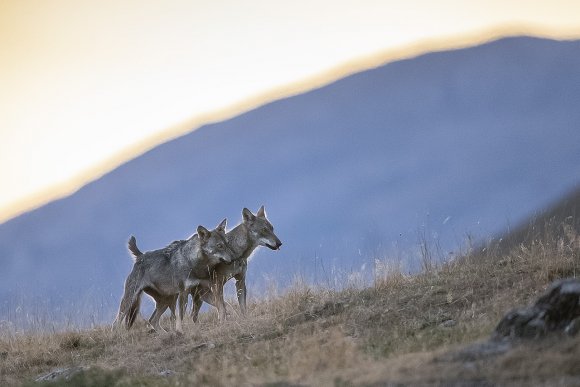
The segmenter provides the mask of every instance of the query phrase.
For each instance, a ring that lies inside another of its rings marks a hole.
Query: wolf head
[[[214,230],[210,231],[201,225],[197,227],[197,232],[199,239],[201,252],[209,259],[210,265],[215,265],[221,262],[228,264],[234,260],[236,256],[227,243],[225,237],[227,219],[224,219]]]
[[[251,211],[246,208],[242,209],[243,223],[247,228],[251,239],[258,245],[265,246],[273,250],[277,250],[281,247],[282,243],[276,235],[275,235],[273,226],[266,217],[264,206],[261,206],[255,216]]]

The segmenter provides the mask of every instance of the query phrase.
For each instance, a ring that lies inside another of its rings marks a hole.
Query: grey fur
[[[138,259],[139,256],[143,255],[143,254],[139,249],[136,244],[136,238],[132,235],[129,240],[128,243],[128,249],[131,253],[133,257],[134,261]]]
[[[237,297],[242,313],[246,315],[246,297],[247,293],[245,281],[248,259],[258,246],[265,246],[273,250],[278,250],[282,244],[274,232],[274,228],[267,218],[264,206],[261,206],[255,215],[245,207],[242,211],[242,222],[226,234],[226,240],[235,254],[235,260],[229,265],[217,264],[211,274],[211,286],[207,287],[207,283],[203,283],[191,289],[193,304],[191,315],[192,319],[196,321],[200,309],[204,301],[217,307],[220,321],[224,320],[226,316],[225,303],[223,297],[223,288],[226,282],[232,278],[236,278]],[[184,302],[180,298],[180,305]]]
[[[221,262],[226,264],[231,262],[236,255],[229,246],[225,238],[225,219],[215,230],[209,231],[202,226],[198,226],[196,234],[186,240],[174,241],[165,248],[143,253],[137,247],[135,238],[131,237],[127,245],[134,258],[135,264],[125,283],[125,290],[114,325],[118,325],[124,322],[128,330],[132,326],[138,313],[143,291],[156,301],[156,308],[148,321],[155,330],[163,331],[159,324],[160,317],[167,308],[171,308],[172,318],[175,318],[175,307],[180,291],[188,294],[191,288],[204,282],[202,278],[208,278],[210,273],[214,266]],[[180,310],[176,323],[176,331],[181,332],[184,311]],[[209,286],[207,279],[205,283]]]

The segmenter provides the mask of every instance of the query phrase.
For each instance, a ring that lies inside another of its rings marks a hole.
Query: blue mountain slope
[[[355,270],[381,256],[409,258],[416,249],[418,233],[441,246],[442,252],[455,251],[469,232],[483,239],[525,219],[577,186],[580,180],[580,41],[563,42],[522,37],[503,39],[480,46],[453,51],[433,53],[359,73],[307,93],[271,103],[224,122],[209,125],[160,146],[123,165],[69,197],[59,200],[0,225],[0,305],[14,302],[7,294],[39,294],[50,304],[84,306],[109,319],[121,295],[124,279],[132,266],[125,247],[129,234],[135,234],[142,250],[158,248],[175,239],[187,237],[199,223],[212,227],[227,216],[231,227],[240,220],[244,205],[255,211],[263,203],[284,245],[281,252],[259,251],[250,265],[250,283],[263,285],[265,276],[286,285],[295,275],[332,281],[336,272]]]

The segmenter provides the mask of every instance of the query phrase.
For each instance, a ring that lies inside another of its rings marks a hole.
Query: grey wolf
[[[211,286],[207,286],[207,282],[201,283],[197,286],[191,288],[191,293],[193,300],[193,305],[191,315],[193,321],[197,321],[198,313],[204,301],[218,308],[219,321],[224,321],[226,316],[225,303],[223,297],[223,287],[231,278],[235,278],[236,282],[237,298],[242,314],[246,315],[246,298],[247,294],[246,283],[246,274],[249,257],[258,246],[264,246],[277,251],[283,244],[274,232],[274,228],[267,218],[264,206],[261,206],[255,215],[245,207],[242,211],[242,222],[231,230],[226,233],[226,239],[234,253],[234,261],[228,265],[221,263],[217,264],[211,274]],[[180,304],[188,300],[180,300]]]
[[[133,255],[134,263],[132,270],[126,280],[124,291],[117,316],[113,325],[118,325],[124,322],[127,329],[132,326],[138,313],[143,292],[152,297],[156,303],[155,310],[148,321],[155,331],[163,331],[159,323],[160,317],[167,308],[171,309],[173,320],[175,316],[175,306],[180,292],[189,292],[191,288],[202,283],[204,278],[208,278],[211,270],[219,263],[229,264],[236,255],[229,246],[225,237],[226,219],[215,229],[210,231],[202,226],[198,226],[197,233],[185,240],[174,241],[164,248],[143,253],[137,248],[135,237],[131,237],[128,243],[129,249]],[[177,332],[182,332],[182,324],[184,311],[180,311],[175,328]]]

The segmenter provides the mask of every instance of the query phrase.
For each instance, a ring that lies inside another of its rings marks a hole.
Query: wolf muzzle
[[[280,250],[281,245],[282,247],[282,242],[278,241],[275,246],[269,245],[271,244],[266,244],[267,247],[272,250]]]

